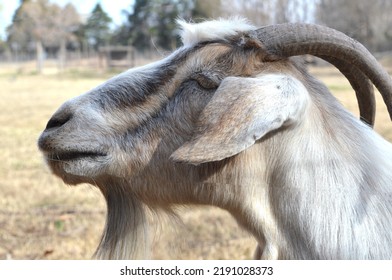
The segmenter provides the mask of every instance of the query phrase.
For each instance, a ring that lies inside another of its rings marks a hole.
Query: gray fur
[[[39,146],[53,172],[69,184],[90,183],[100,188],[107,202],[108,212],[106,227],[95,257],[104,259],[149,258],[149,244],[146,208],[171,212],[176,205],[213,205],[229,211],[239,224],[253,235],[260,244],[254,256],[265,259],[392,259],[392,146],[341,106],[327,88],[307,73],[300,64],[291,59],[262,63],[257,44],[246,44],[242,31],[223,40],[220,32],[218,40],[187,45],[161,61],[145,67],[130,70],[87,93],[64,104],[54,115],[39,140]]]

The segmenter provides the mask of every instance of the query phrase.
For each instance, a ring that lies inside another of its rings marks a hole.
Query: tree
[[[313,11],[313,7],[315,3],[315,0],[275,0],[273,5],[274,15],[274,23],[295,22],[307,22],[312,18],[311,14]]]
[[[222,13],[222,1],[224,4],[224,1],[218,0],[194,0],[193,3],[193,9],[191,10],[191,14],[190,16],[192,19],[197,21],[201,19],[209,19],[217,17],[221,15]]]
[[[25,12],[26,8],[25,8],[29,0],[22,0],[19,7],[15,11],[12,20],[12,24],[8,26],[6,31],[7,33],[7,41],[8,43],[14,51],[24,51],[24,52],[28,51],[29,42],[33,41],[32,37],[31,26],[32,25],[26,24],[29,17]]]
[[[130,37],[129,27],[127,23],[123,23],[123,24],[117,27],[114,31],[110,39],[110,44],[115,45],[129,46],[131,43]]]
[[[176,34],[177,29],[176,20],[177,18],[189,19],[191,16],[192,12],[191,12],[194,7],[194,3],[190,0],[186,1],[168,0],[155,0],[151,7],[150,26],[150,34],[153,39],[155,44],[164,49],[168,50],[176,48],[177,41]]]
[[[50,3],[48,0],[23,0],[14,15],[12,23],[7,29],[8,36],[7,40],[12,49],[19,51],[30,51],[32,45],[35,46],[37,61],[37,70],[39,73],[43,70],[44,52],[45,47],[61,47],[64,52],[64,45],[73,38],[72,33],[80,23],[79,17],[75,9],[72,5],[66,5],[62,10],[58,5]]]
[[[150,16],[151,7],[148,0],[135,0],[133,7],[133,11],[128,14],[129,38],[130,43],[139,50],[146,48],[150,48],[151,44],[150,43],[150,35],[149,24],[148,20]]]
[[[392,5],[391,1],[383,0],[375,0],[371,1],[363,0],[319,0],[316,10],[316,18],[318,22],[339,30],[353,37],[367,46],[370,50],[376,50],[381,48],[389,43],[390,48],[390,32],[392,25],[392,19],[390,15],[392,11]]]
[[[127,23],[119,29],[116,35],[117,41],[123,42],[128,38],[127,42],[135,47],[139,50],[150,49],[152,45],[165,49],[173,49],[176,45],[177,41],[176,34],[177,26],[175,22],[177,18],[191,19],[193,16],[202,17],[207,17],[211,14],[209,10],[216,3],[220,2],[220,0],[214,0],[210,1],[204,0],[187,0],[183,1],[177,0],[135,0],[130,12],[126,12],[127,16]]]
[[[273,0],[232,0],[230,1],[221,1],[226,4],[222,7],[224,14],[231,16],[242,16],[248,19],[254,24],[259,26],[274,22],[273,21]]]
[[[222,1],[222,8],[225,14],[231,16],[243,16],[257,26],[269,24],[289,22],[308,22],[312,17],[314,4],[316,0],[230,0],[226,1]]]
[[[111,34],[110,29],[110,24],[112,20],[105,11],[101,7],[100,3],[97,3],[88,19],[86,24],[83,28],[84,30],[84,34],[88,40],[89,44],[93,46],[95,50],[109,42]]]
[[[14,14],[12,25],[7,29],[8,33],[8,40],[11,45],[11,47],[20,50],[27,50],[31,44],[35,45],[37,61],[37,71],[41,73],[44,59],[44,42],[49,43],[55,39],[50,36],[50,34],[56,34],[53,30],[55,25],[54,19],[58,13],[59,6],[51,4],[46,0],[38,0],[34,1],[30,0],[21,1],[21,4]]]
[[[60,10],[56,21],[56,25],[57,33],[55,37],[57,37],[60,44],[59,57],[59,63],[60,69],[63,69],[65,65],[66,55],[66,49],[67,43],[76,42],[77,38],[76,34],[81,24],[81,20],[79,15],[73,5],[68,3],[64,7],[64,8]]]

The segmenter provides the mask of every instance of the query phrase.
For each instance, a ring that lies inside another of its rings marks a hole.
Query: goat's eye
[[[202,73],[195,73],[189,78],[192,80],[196,81],[199,85],[201,87],[205,89],[215,89],[219,86],[219,82],[218,79],[214,79],[213,77],[210,77]]]

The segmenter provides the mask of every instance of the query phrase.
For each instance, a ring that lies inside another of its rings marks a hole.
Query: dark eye
[[[203,73],[195,73],[189,78],[192,80],[196,81],[199,85],[201,87],[205,89],[216,89],[219,85],[219,81],[218,79],[214,77],[210,77]]]

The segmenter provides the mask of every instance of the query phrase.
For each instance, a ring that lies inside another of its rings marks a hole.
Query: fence
[[[139,52],[131,47],[107,46],[96,51],[91,49],[83,52],[78,50],[74,51],[67,50],[64,61],[60,60],[59,52],[45,52],[43,67],[54,67],[61,71],[65,69],[76,68],[85,68],[98,69],[104,71],[111,68],[122,69],[130,68],[136,66],[143,65],[156,60],[160,59],[165,55],[159,53],[155,50],[148,50],[144,52]],[[37,61],[36,52],[4,52],[0,54],[0,67],[11,66],[9,65],[18,66],[27,64],[34,65]]]

